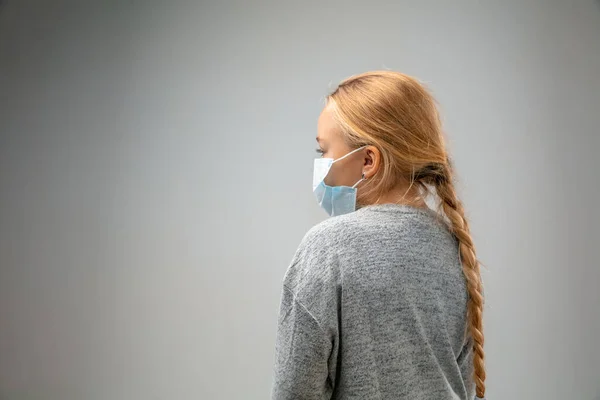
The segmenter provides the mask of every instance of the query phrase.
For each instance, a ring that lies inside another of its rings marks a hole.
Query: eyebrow
[[[317,142],[321,142],[321,140],[317,135],[316,140]]]

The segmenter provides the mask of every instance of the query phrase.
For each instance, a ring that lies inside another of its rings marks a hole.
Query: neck
[[[428,207],[424,199],[419,192],[418,187],[413,185],[412,187],[400,186],[397,187],[376,199],[370,204],[394,204],[405,205],[420,208],[428,208]]]

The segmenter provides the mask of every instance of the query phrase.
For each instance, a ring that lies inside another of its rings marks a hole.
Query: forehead
[[[319,117],[318,122],[318,138],[327,140],[336,137],[340,137],[341,131],[339,125],[335,119],[332,107],[328,104],[322,111]]]

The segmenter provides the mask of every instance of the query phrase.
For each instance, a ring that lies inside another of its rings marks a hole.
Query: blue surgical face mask
[[[314,165],[313,182],[313,191],[320,206],[331,216],[335,216],[349,213],[356,210],[356,186],[364,180],[364,176],[351,187],[345,186],[330,186],[325,184],[324,180],[328,174],[333,164],[340,161],[364,148],[364,147],[356,149],[342,157],[335,160],[331,158],[321,158],[315,159]]]

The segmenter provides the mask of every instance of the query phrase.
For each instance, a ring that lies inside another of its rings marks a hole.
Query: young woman
[[[464,211],[453,184],[453,170],[445,145],[438,113],[433,98],[417,80],[398,72],[376,71],[352,77],[342,82],[328,98],[318,122],[319,159],[315,160],[313,190],[321,206],[333,217],[307,232],[284,278],[276,347],[273,399],[349,399],[472,400],[474,396],[485,397],[485,379],[482,322],[483,300],[479,266]],[[428,198],[437,199],[438,207],[430,209],[426,202]]]

